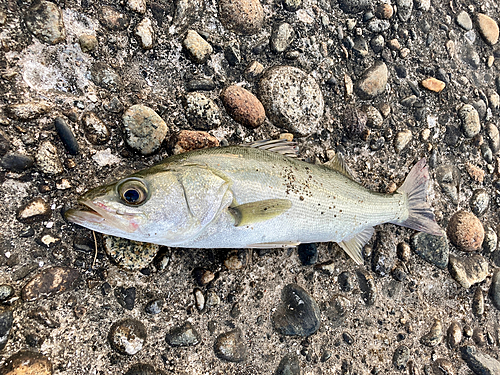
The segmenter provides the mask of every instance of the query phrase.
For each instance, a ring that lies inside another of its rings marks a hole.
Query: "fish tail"
[[[426,164],[426,159],[422,158],[411,170],[401,187],[397,190],[399,193],[406,194],[407,198],[409,214],[406,221],[395,223],[396,224],[430,234],[442,236],[443,232],[440,226],[436,223],[435,218],[427,199],[427,194],[429,179],[428,167]]]

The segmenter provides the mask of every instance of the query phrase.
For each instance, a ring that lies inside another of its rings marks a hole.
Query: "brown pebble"
[[[176,138],[176,141],[173,148],[173,153],[178,154],[189,151],[199,149],[215,147],[219,147],[219,143],[218,139],[211,135],[206,132],[198,131],[183,130],[179,132]]]
[[[481,249],[482,244],[484,237],[484,229],[482,224],[478,218],[472,213],[464,211],[459,211],[452,216],[447,228],[447,235],[451,242],[460,249],[464,251],[476,251]]]
[[[245,268],[248,262],[249,254],[249,250],[247,249],[237,249],[239,250],[234,250],[229,253],[225,261],[224,260],[224,264],[228,269],[233,271],[238,270]]]
[[[249,128],[255,128],[261,125],[265,120],[266,116],[264,108],[261,102],[249,91],[237,85],[232,85],[224,89],[221,94],[221,99],[229,115],[237,122]]]
[[[381,19],[390,19],[393,15],[393,8],[390,4],[382,3],[381,3],[376,6],[375,11],[375,16]]]
[[[460,343],[462,340],[462,329],[459,323],[457,322],[452,322],[449,327],[447,331],[447,336],[446,340],[449,348],[452,349],[456,348]]]
[[[75,269],[67,267],[51,267],[42,271],[26,284],[22,290],[22,297],[24,301],[33,301],[44,297],[48,297],[63,292],[74,289],[81,276],[79,271]]]
[[[52,365],[48,358],[41,354],[35,352],[25,351],[20,351],[6,359],[4,366],[0,367],[0,375],[51,375],[53,372]]]
[[[483,38],[489,45],[493,45],[497,43],[499,38],[499,29],[498,25],[495,20],[488,16],[479,12],[477,15],[477,23],[479,32]]]
[[[401,49],[401,45],[397,39],[392,39],[387,42],[387,47],[392,50],[395,51],[399,51]]]
[[[264,20],[264,10],[259,0],[219,0],[219,19],[225,28],[240,34],[249,35],[255,34],[262,28]]]
[[[281,135],[280,133],[279,139],[281,139],[285,140],[289,142],[292,142],[293,141],[293,137],[294,137],[292,133],[282,133]]]
[[[482,169],[476,166],[471,163],[467,162],[465,165],[466,170],[471,178],[477,182],[482,183],[484,179],[485,173]]]
[[[444,82],[432,77],[425,79],[421,82],[422,86],[427,89],[434,92],[440,92],[444,89],[446,85]]]

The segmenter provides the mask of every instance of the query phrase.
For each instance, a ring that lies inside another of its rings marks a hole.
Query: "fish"
[[[429,174],[425,157],[415,164],[401,186],[391,195],[368,190],[355,180],[338,153],[328,164],[313,164],[298,160],[295,143],[279,140],[270,140],[246,145],[221,147],[196,150],[168,157],[154,166],[134,173],[113,183],[89,190],[78,199],[80,207],[70,209],[64,214],[68,221],[104,234],[172,247],[195,248],[278,248],[293,247],[303,243],[336,242],[358,265],[363,263],[362,249],[371,238],[377,225],[390,223],[439,236],[444,234],[436,221],[427,197]]]

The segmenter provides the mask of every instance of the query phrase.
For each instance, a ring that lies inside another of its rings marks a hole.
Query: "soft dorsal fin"
[[[266,140],[261,140],[243,144],[240,146],[257,148],[278,153],[288,157],[296,158],[298,153],[298,147],[296,142],[292,142],[282,139],[278,139],[274,140],[270,139],[264,139]]]
[[[346,164],[341,154],[339,153],[335,153],[334,157],[330,160],[322,164],[326,167],[336,171],[349,178],[354,181],[356,181],[356,179]]]
[[[358,264],[362,264],[363,262],[362,249],[365,244],[370,240],[374,232],[374,227],[368,227],[348,240],[343,241],[337,244]]]

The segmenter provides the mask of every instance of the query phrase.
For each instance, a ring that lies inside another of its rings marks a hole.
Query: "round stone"
[[[305,244],[300,244],[297,249],[298,256],[300,261],[303,266],[307,266],[314,265],[318,260],[318,252],[317,245],[314,243],[303,243]]]
[[[490,227],[485,231],[485,235],[483,243],[483,250],[487,253],[491,253],[495,251],[497,247],[498,239],[498,237],[497,233],[493,228]]]
[[[294,354],[286,354],[281,360],[277,368],[274,373],[274,375],[300,375],[301,371],[298,357]]]
[[[147,303],[145,307],[145,311],[147,314],[154,315],[161,313],[164,304],[164,300],[162,299],[156,299]]]
[[[393,8],[391,4],[383,3],[379,3],[375,8],[375,16],[376,16],[381,19],[390,19],[393,15]]]
[[[200,35],[196,31],[192,30],[188,30],[185,38],[183,41],[183,45],[187,52],[189,56],[194,62],[199,63],[204,63],[208,58],[212,54],[213,50],[212,46]]]
[[[473,193],[471,198],[470,201],[470,206],[472,211],[475,215],[480,216],[484,214],[488,208],[489,202],[489,196],[486,190],[482,189],[476,189]]]
[[[325,315],[330,321],[333,327],[340,327],[351,314],[353,309],[351,301],[345,297],[341,295],[335,295],[329,302],[326,310],[325,311]]]
[[[441,343],[441,341],[443,337],[443,329],[442,324],[440,320],[435,320],[429,332],[420,339],[421,344],[430,347],[434,347]]]
[[[159,250],[159,245],[149,243],[139,242],[117,237],[107,235],[103,235],[103,245],[106,252],[111,259],[119,266],[131,270],[139,270],[147,267],[153,260]]]
[[[289,66],[275,66],[266,71],[260,81],[259,90],[259,97],[271,121],[277,126],[282,127],[291,132],[304,136],[316,132],[322,119],[324,110],[324,102],[322,93],[319,86],[314,78],[297,68]]]
[[[93,65],[91,69],[91,78],[94,83],[99,86],[110,91],[114,92],[119,90],[122,86],[122,82],[120,77],[114,69],[102,62],[98,62]]]
[[[6,301],[14,295],[14,289],[11,285],[5,284],[1,284],[0,287],[0,302]]]
[[[110,133],[107,127],[101,119],[97,115],[92,112],[88,112],[83,115],[81,120],[83,129],[85,133],[85,135],[89,142],[95,145],[102,145],[108,142],[110,138]]]
[[[264,10],[259,0],[219,0],[219,18],[224,27],[227,29],[243,35],[251,35],[259,32],[263,25],[264,21]]]
[[[191,92],[186,95],[184,103],[186,116],[189,122],[197,129],[208,130],[218,127],[221,123],[221,117],[220,110],[216,103],[204,93],[198,92]]]
[[[27,11],[25,19],[26,25],[30,31],[34,35],[44,43],[55,44],[65,41],[66,36],[61,9],[52,2],[42,0],[33,2],[33,4]]]
[[[146,329],[143,323],[135,319],[129,318],[113,323],[108,335],[108,340],[112,348],[121,354],[128,355],[133,355],[140,351],[143,347],[147,337]]]
[[[441,375],[441,374],[446,375],[455,375],[455,370],[452,363],[447,359],[443,358],[439,358],[434,361],[432,365],[433,373]]]
[[[246,353],[247,349],[245,343],[243,339],[241,330],[239,328],[222,334],[217,337],[214,344],[214,350],[217,357],[223,360],[231,362],[243,362],[246,358]]]
[[[456,20],[457,24],[467,31],[471,30],[473,26],[472,21],[469,15],[466,11],[461,11],[457,16]]]
[[[451,349],[458,347],[458,346],[462,340],[462,330],[461,325],[457,322],[452,322],[449,327],[447,331],[447,335],[446,339],[448,347]]]
[[[484,237],[484,229],[482,224],[478,218],[472,213],[464,211],[459,211],[453,215],[449,222],[447,229],[447,234],[450,241],[461,250],[466,251],[477,251],[481,248]]]
[[[178,154],[193,150],[205,148],[218,147],[219,143],[218,139],[206,132],[198,131],[183,130],[176,135],[176,139],[173,150],[173,154]]]
[[[410,349],[405,345],[400,345],[395,351],[393,355],[393,365],[395,366],[397,370],[401,370],[405,369],[410,358]]]
[[[498,25],[496,21],[490,17],[482,13],[478,13],[476,17],[479,32],[487,44],[492,45],[496,44],[498,42],[499,34],[499,29]]]
[[[488,142],[490,146],[493,153],[497,153],[500,149],[500,134],[497,126],[491,123],[488,123],[485,128]]]
[[[5,360],[4,365],[0,369],[0,375],[52,375],[53,371],[53,368],[51,363],[47,357],[39,353],[28,351],[20,351]]]
[[[355,88],[358,95],[363,99],[371,99],[379,95],[384,92],[387,83],[388,77],[388,70],[386,64],[382,62],[378,62],[373,66],[367,69],[362,75],[360,79],[356,84]]]
[[[127,143],[130,147],[144,155],[148,155],[154,152],[160,147],[168,132],[168,128],[166,124],[162,119],[155,111],[148,107],[143,105],[135,105],[126,110],[122,118],[125,132],[125,138]]]
[[[81,34],[78,40],[82,52],[87,53],[92,51],[96,49],[98,44],[98,40],[97,39],[94,35],[86,34]]]
[[[122,13],[117,9],[111,6],[105,6],[99,6],[99,22],[110,31],[123,31],[128,27],[129,23],[129,18],[126,14]]]
[[[221,99],[228,114],[237,122],[249,128],[255,128],[261,125],[265,121],[266,115],[263,105],[251,92],[237,85],[231,85],[224,89],[221,94]]]
[[[367,271],[363,269],[358,269],[356,273],[359,287],[361,291],[361,296],[366,305],[370,306],[374,304],[376,300],[377,296],[377,289],[375,281],[373,275]]]
[[[201,341],[201,336],[193,326],[188,322],[179,327],[176,327],[170,330],[166,336],[166,340],[169,345],[173,347],[184,347],[198,345]]]
[[[346,12],[347,13],[357,13],[369,10],[372,6],[372,1],[368,0],[339,0],[339,5],[342,11]]]
[[[394,142],[394,147],[397,153],[399,153],[409,144],[412,139],[412,134],[411,130],[408,129],[397,133]]]
[[[122,286],[120,286],[114,289],[114,295],[118,303],[124,308],[128,310],[133,310],[135,304],[137,291],[135,287],[130,287],[126,288]]]
[[[292,42],[295,36],[295,32],[293,28],[289,23],[284,22],[276,25],[273,28],[270,40],[270,47],[273,52],[280,53],[284,52]]]
[[[437,236],[422,232],[419,232],[414,235],[411,238],[410,244],[413,251],[423,259],[441,269],[445,269],[448,265],[449,257],[449,249],[448,242],[445,236]]]
[[[469,104],[465,104],[459,111],[458,115],[461,120],[462,124],[462,129],[464,133],[467,138],[472,138],[480,132],[481,128],[479,114],[473,106]]]
[[[382,115],[380,111],[376,108],[372,106],[364,106],[362,109],[365,114],[366,114],[367,118],[367,126],[371,127],[372,128],[380,128],[383,126],[383,122],[384,120]]]

